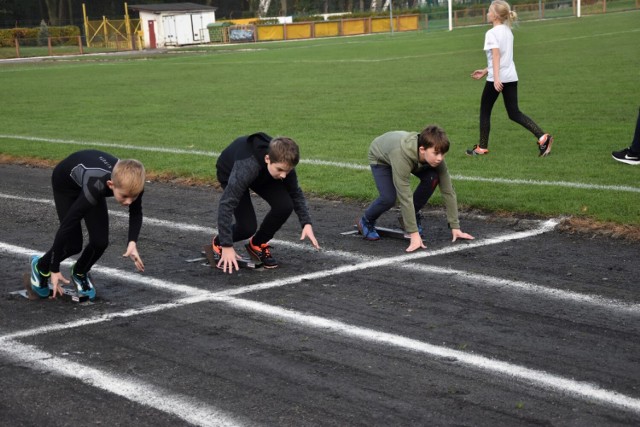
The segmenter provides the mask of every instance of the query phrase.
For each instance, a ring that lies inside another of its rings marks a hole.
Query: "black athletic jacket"
[[[292,200],[294,209],[303,228],[306,224],[311,224],[311,220],[304,195],[299,186],[295,169],[291,170],[284,180],[276,180],[269,173],[264,159],[268,151],[269,142],[273,139],[264,133],[256,133],[250,135],[237,138],[222,152],[216,164],[217,178],[224,188],[224,192],[220,200],[218,212],[218,227],[220,244],[224,247],[229,247],[233,246],[232,227],[232,221],[233,213],[243,195],[246,191],[255,186],[283,183]]]
[[[109,197],[113,197],[113,191],[108,187],[106,182],[111,179],[111,173],[118,159],[110,154],[96,150],[83,150],[72,154],[60,162],[54,169],[52,176],[52,184],[54,193],[77,195],[76,199],[69,208],[58,229],[53,246],[53,256],[51,264],[51,271],[59,271],[59,265],[60,261],[55,259],[55,254],[62,254],[65,243],[73,229],[78,226],[87,212],[98,204],[100,200]],[[137,241],[142,225],[142,192],[138,197],[129,207],[129,220],[128,241]],[[108,222],[103,226],[108,229]]]

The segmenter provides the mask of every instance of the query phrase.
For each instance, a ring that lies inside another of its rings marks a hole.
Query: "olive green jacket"
[[[374,139],[370,146],[368,156],[369,163],[373,165],[387,165],[391,167],[393,181],[397,194],[397,198],[406,232],[411,233],[418,231],[413,202],[413,194],[410,183],[411,174],[430,165],[419,163],[418,144],[418,132],[392,131],[384,134]],[[435,169],[438,174],[440,191],[445,205],[448,224],[451,229],[460,229],[456,194],[444,159]]]

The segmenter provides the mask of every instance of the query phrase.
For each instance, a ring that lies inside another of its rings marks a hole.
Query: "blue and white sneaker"
[[[375,223],[368,221],[364,215],[357,223],[358,230],[365,240],[375,241],[380,239],[380,236],[377,231],[375,227]]]
[[[77,289],[78,296],[84,296],[88,297],[91,301],[95,299],[96,295],[96,292],[89,273],[83,274],[76,274],[74,270],[75,270],[75,263],[71,269],[71,274],[72,280],[75,285]]]
[[[31,273],[31,277],[30,281],[31,285],[31,289],[41,298],[48,298],[50,294],[49,280],[51,273],[43,274],[38,270],[37,266],[40,256],[36,255],[32,255],[30,261]]]

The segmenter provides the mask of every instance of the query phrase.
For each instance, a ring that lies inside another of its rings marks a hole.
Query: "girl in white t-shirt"
[[[517,86],[518,78],[513,58],[513,34],[510,27],[517,18],[516,12],[511,11],[509,4],[502,0],[496,0],[491,3],[487,16],[488,20],[493,26],[485,35],[484,49],[486,51],[488,67],[476,70],[470,76],[478,81],[486,74],[487,78],[481,99],[480,118],[480,142],[467,152],[468,156],[488,154],[488,144],[490,129],[490,122],[492,109],[500,93],[502,93],[505,105],[509,118],[524,127],[536,136],[540,156],[548,156],[554,138],[549,134],[544,132],[534,121],[519,110],[517,95]]]

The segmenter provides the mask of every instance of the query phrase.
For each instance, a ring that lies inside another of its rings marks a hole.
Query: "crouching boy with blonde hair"
[[[109,243],[109,223],[106,197],[114,197],[119,204],[128,207],[129,215],[128,245],[123,256],[131,259],[139,271],[144,271],[144,266],[137,249],[137,242],[142,223],[142,209],[141,204],[145,180],[145,168],[137,159],[121,160],[107,153],[96,150],[83,150],[72,154],[58,164],[54,169],[52,176],[53,195],[60,226],[56,233],[52,247],[43,256],[33,255],[31,259],[31,289],[43,299],[50,296],[50,280],[54,298],[62,293],[61,283],[71,283],[60,272],[60,263],[71,256],[82,252],[76,263],[71,267],[71,279],[76,287],[79,296],[85,296],[92,300],[97,296],[89,271],[105,251]],[[87,245],[83,250],[83,235],[81,225],[83,219],[90,239]]]

